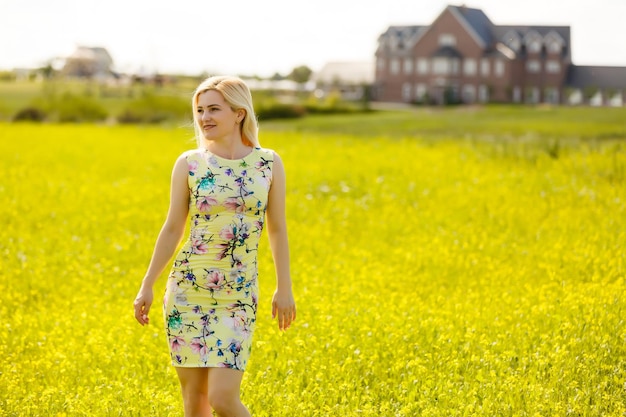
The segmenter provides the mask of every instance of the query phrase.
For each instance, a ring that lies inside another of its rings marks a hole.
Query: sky
[[[185,74],[198,75],[204,73],[270,76],[276,73],[286,75],[295,67],[305,65],[316,71],[330,61],[373,61],[379,35],[392,25],[428,25],[449,5],[463,5],[481,9],[495,25],[550,25],[571,26],[573,64],[626,66],[626,0],[476,0],[456,3],[443,0],[207,0],[110,0],[104,1],[82,0],[0,0],[0,69],[41,67],[54,58],[68,56],[78,45],[106,48],[113,58],[115,69],[120,72]]]

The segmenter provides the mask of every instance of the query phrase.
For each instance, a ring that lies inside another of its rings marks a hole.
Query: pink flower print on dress
[[[230,317],[226,317],[223,322],[231,329],[237,333],[241,333],[245,330],[246,322],[248,318],[246,312],[243,310],[236,310]]]
[[[224,259],[227,255],[228,252],[230,251],[231,247],[229,243],[219,243],[221,244],[216,244],[214,247],[219,250],[215,257],[216,260],[220,260]]]
[[[207,281],[207,287],[214,290],[220,289],[225,283],[225,278],[223,273],[219,271],[212,270],[211,272],[210,270],[206,279]]]
[[[197,198],[196,202],[196,206],[200,212],[209,212],[211,208],[212,207],[218,204],[218,202],[214,197],[206,196],[201,196]]]
[[[242,213],[245,209],[245,206],[243,202],[240,198],[236,197],[227,197],[223,204],[227,209],[234,211],[238,213]]]
[[[208,246],[205,242],[200,239],[193,239],[191,243],[191,249],[193,254],[204,254],[208,252]]]
[[[196,174],[198,167],[198,161],[194,160],[192,160],[188,162],[188,166],[189,174],[190,176],[194,176]]]
[[[181,348],[186,345],[185,340],[180,337],[176,336],[172,336],[171,338],[170,336],[170,341],[171,351],[174,352],[180,352]]]
[[[219,234],[222,239],[227,240],[233,240],[235,237],[235,233],[234,226],[230,225],[228,225],[221,229],[221,230]]]
[[[207,357],[208,351],[206,344],[201,337],[194,337],[191,342],[190,345],[191,350],[195,353],[200,355],[202,359]]]

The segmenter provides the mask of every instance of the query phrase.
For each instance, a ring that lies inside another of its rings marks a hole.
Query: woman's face
[[[210,140],[219,140],[234,136],[239,134],[239,123],[243,117],[243,110],[233,111],[220,92],[213,90],[209,90],[198,95],[197,103],[196,122],[200,128],[205,139]]]

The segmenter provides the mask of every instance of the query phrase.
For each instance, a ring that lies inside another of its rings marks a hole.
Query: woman
[[[206,79],[198,86],[192,99],[198,149],[184,152],[174,164],[171,181],[170,207],[164,224],[158,236],[152,258],[134,303],[135,317],[142,326],[148,324],[154,284],[174,254],[183,236],[187,217],[190,222],[190,234],[175,258],[169,274],[164,300],[164,319],[171,357],[180,381],[186,417],[197,416],[212,416],[212,409],[221,417],[251,415],[240,400],[240,386],[251,348],[251,342],[256,320],[258,286],[257,279],[257,246],[265,221],[276,272],[277,285],[272,302],[272,315],[281,330],[289,328],[296,315],[289,268],[289,253],[285,213],[286,178],[282,161],[275,152],[260,147],[251,94],[245,83],[237,77],[217,76]]]

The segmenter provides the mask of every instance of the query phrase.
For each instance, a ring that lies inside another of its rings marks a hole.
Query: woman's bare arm
[[[184,155],[177,159],[172,172],[171,180],[170,203],[167,217],[159,233],[151,260],[134,303],[135,317],[140,324],[148,324],[149,320],[148,315],[153,299],[153,287],[158,277],[163,271],[172,257],[182,238],[184,233],[188,213],[189,191],[187,180],[188,176],[188,165]]]
[[[296,308],[292,290],[292,283],[290,273],[290,258],[286,219],[286,175],[282,161],[279,156],[275,153],[272,171],[272,181],[268,199],[267,212],[267,223],[268,235],[276,272],[276,289],[272,302],[272,317],[278,319],[278,325],[281,330],[287,329],[296,317]]]

